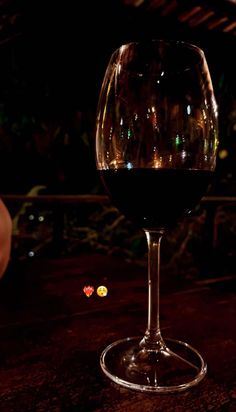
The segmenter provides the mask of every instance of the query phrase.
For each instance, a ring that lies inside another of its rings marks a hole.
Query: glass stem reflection
[[[149,350],[162,350],[165,348],[165,344],[162,338],[160,329],[159,310],[160,269],[160,246],[162,237],[164,233],[164,230],[153,231],[149,231],[145,230],[147,240],[148,248],[148,325],[144,336],[139,345],[144,349]]]

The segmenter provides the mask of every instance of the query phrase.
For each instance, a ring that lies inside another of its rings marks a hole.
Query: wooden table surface
[[[106,345],[120,338],[144,333],[147,319],[147,275],[145,267],[125,261],[121,258],[91,254],[70,258],[48,259],[35,259],[10,265],[9,269],[0,284],[0,412],[156,412],[177,412],[236,411],[236,335],[235,330],[236,296],[235,292],[236,274],[215,279],[203,279],[196,281],[186,281],[176,276],[162,278],[161,303],[161,322],[163,335],[188,342],[199,350],[208,363],[208,375],[198,386],[180,394],[170,395],[145,394],[121,388],[106,378],[100,370],[99,355]],[[105,285],[108,289],[108,296],[101,298],[96,294],[96,289],[100,285]],[[82,290],[85,285],[93,286],[95,291],[91,297],[87,298]]]

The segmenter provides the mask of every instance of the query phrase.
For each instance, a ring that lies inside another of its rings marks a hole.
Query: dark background
[[[219,109],[220,137],[220,149],[217,170],[217,182],[213,193],[231,195],[236,194],[236,108],[235,51],[236,37],[234,31],[212,30],[205,24],[195,24],[192,19],[181,21],[180,15],[191,10],[185,1],[149,1],[139,2],[130,0],[102,0],[98,2],[82,1],[78,2],[70,1],[53,2],[45,1],[1,1],[0,36],[0,193],[26,193],[39,185],[44,185],[43,191],[49,193],[97,193],[102,191],[95,167],[94,145],[95,135],[94,130],[97,100],[104,72],[110,56],[114,49],[126,42],[144,39],[160,38],[186,40],[203,48],[207,58],[212,77]],[[216,2],[217,8],[213,17],[236,16],[236,6],[229,8],[229,2]],[[201,7],[206,7],[207,2],[190,2]],[[167,12],[172,3],[176,6],[174,12]]]

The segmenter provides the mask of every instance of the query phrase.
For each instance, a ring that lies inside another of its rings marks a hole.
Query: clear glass
[[[144,230],[147,238],[148,252],[148,315],[147,328],[143,337],[128,337],[113,343],[104,350],[100,360],[101,368],[108,377],[122,386],[142,391],[164,393],[182,391],[198,383],[206,375],[207,367],[199,352],[183,341],[162,338],[159,319],[159,294],[160,242],[165,231],[176,224],[177,220],[194,208],[206,191],[215,167],[218,142],[217,117],[217,108],[208,67],[203,51],[197,47],[180,41],[170,42],[155,40],[150,42],[125,44],[114,52],[108,65],[101,90],[98,108],[96,134],[96,153],[97,167],[106,188],[112,200],[124,215]]]

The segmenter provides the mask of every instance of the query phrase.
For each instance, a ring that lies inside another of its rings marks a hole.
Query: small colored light
[[[178,134],[177,133],[175,140],[176,145],[179,145],[180,143],[180,138]]]
[[[228,151],[225,149],[223,149],[219,151],[219,157],[222,161],[223,160],[228,157]]]

